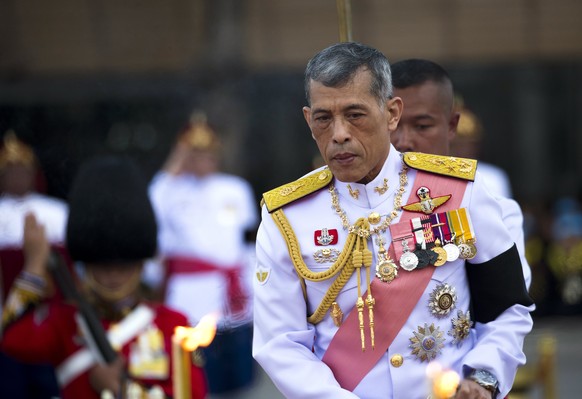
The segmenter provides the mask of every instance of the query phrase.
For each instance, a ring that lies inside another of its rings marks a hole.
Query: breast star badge
[[[431,198],[430,193],[430,189],[424,186],[421,186],[416,193],[420,200],[421,201],[405,205],[402,208],[408,211],[415,212],[421,212],[426,214],[430,214],[437,208],[442,205],[446,202],[451,198],[450,194],[433,198]]]
[[[411,342],[412,354],[416,356],[421,362],[429,362],[434,360],[444,346],[444,340],[443,333],[438,326],[431,324],[424,323],[424,327],[418,326],[418,330],[413,332],[414,336],[409,338]]]

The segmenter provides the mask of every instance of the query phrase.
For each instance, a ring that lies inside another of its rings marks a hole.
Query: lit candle
[[[216,333],[216,328],[217,316],[213,314],[203,317],[195,328],[189,327],[177,326],[172,337],[172,361],[173,369],[172,374],[173,382],[174,398],[179,399],[191,399],[191,366],[190,353],[200,347],[207,347],[212,341]]]
[[[454,396],[460,381],[459,375],[455,371],[444,369],[438,362],[430,362],[426,369],[426,373],[430,383],[431,395],[431,399],[448,399]]]

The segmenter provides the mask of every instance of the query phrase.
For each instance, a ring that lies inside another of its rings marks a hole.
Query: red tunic
[[[26,313],[22,318],[7,327],[1,342],[1,349],[11,356],[24,362],[37,363],[50,363],[57,367],[70,356],[83,347],[83,340],[79,332],[75,319],[76,309],[72,306],[56,301],[47,305],[40,305],[35,311]],[[187,326],[187,321],[185,316],[164,306],[148,304],[155,314],[153,324],[163,333],[165,350],[171,359],[171,340],[175,326]],[[66,385],[61,387],[63,399],[99,399],[100,395],[90,386],[88,370]],[[199,368],[193,365],[191,374],[192,388],[192,399],[201,399],[205,397],[207,390],[204,372]],[[169,377],[163,380],[151,379],[142,379],[130,375],[131,379],[146,386],[160,385],[168,396],[173,397],[171,360],[170,361]],[[123,346],[121,351],[128,364],[129,358],[130,345],[136,341],[137,336]],[[110,326],[110,321],[102,320],[103,325],[106,329]]]

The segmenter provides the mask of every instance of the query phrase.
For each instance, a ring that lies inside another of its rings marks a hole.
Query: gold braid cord
[[[286,242],[289,254],[295,269],[299,276],[303,279],[315,282],[324,281],[329,279],[337,275],[315,312],[306,319],[313,324],[317,324],[322,320],[341,290],[345,285],[356,269],[363,265],[369,268],[372,262],[372,255],[367,246],[367,237],[362,237],[355,233],[349,233],[346,243],[338,258],[329,269],[322,272],[314,272],[310,270],[305,263],[302,256],[297,238],[288,220],[284,214],[281,208],[271,214],[282,235]],[[363,228],[355,230],[360,231],[369,230],[369,224],[366,218],[360,218],[354,225]],[[359,262],[359,266],[354,265]]]

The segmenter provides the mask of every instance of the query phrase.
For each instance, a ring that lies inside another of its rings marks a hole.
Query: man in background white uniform
[[[18,139],[14,132],[10,131],[5,134],[0,152],[0,314],[9,287],[22,268],[24,259],[22,249],[25,214],[29,212],[34,213],[38,221],[45,226],[47,239],[54,246],[62,248],[64,240],[68,211],[68,205],[62,200],[44,195],[35,190],[39,171],[39,163],[31,147]],[[0,384],[3,396],[27,399],[49,398],[58,395],[58,389],[52,368],[48,366],[37,366],[21,364],[0,353]]]
[[[215,313],[219,315],[219,333],[230,331],[239,326],[247,325],[250,334],[251,309],[248,273],[250,255],[245,235],[256,228],[258,217],[258,207],[250,184],[241,177],[219,172],[221,145],[218,136],[201,114],[195,114],[188,125],[180,134],[174,148],[162,170],[154,178],[150,187],[150,193],[159,226],[159,252],[166,267],[165,286],[165,303],[186,314],[194,326],[205,314]],[[215,383],[212,370],[207,369],[210,381],[210,392],[228,390],[224,384]],[[206,352],[211,358],[213,348],[220,347],[220,337]],[[215,371],[222,373],[228,365],[224,365]],[[247,359],[251,361],[249,339]],[[232,381],[236,376],[219,379]]]

